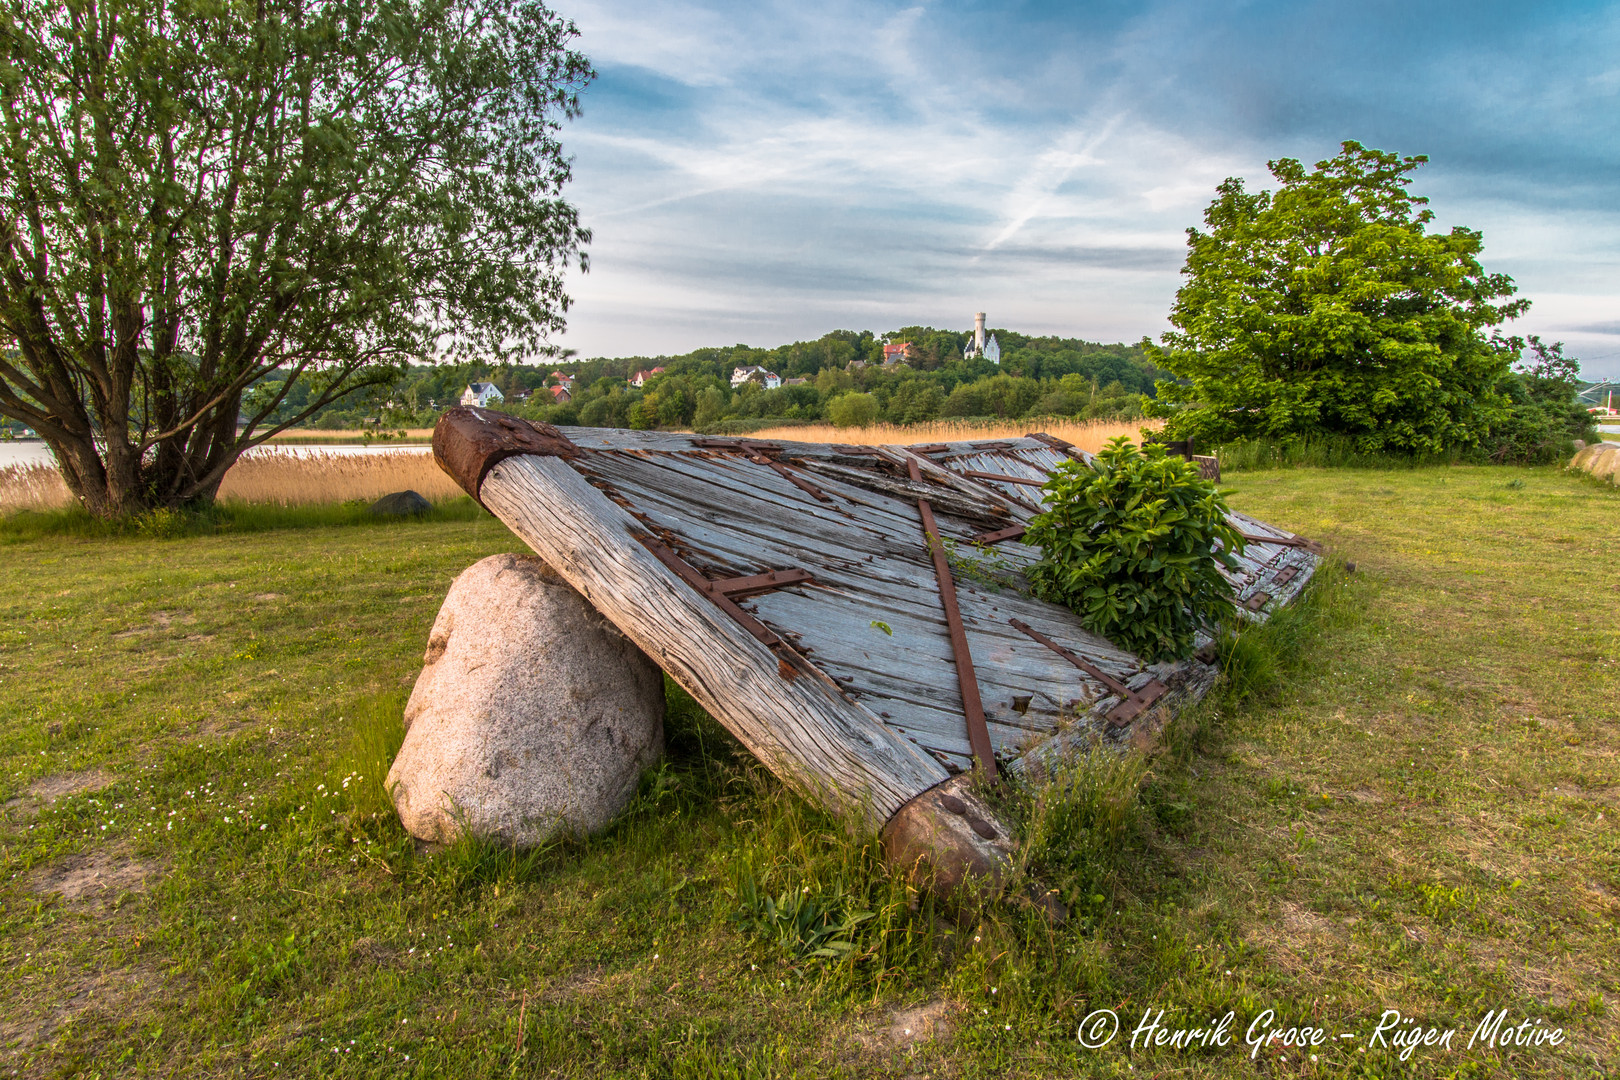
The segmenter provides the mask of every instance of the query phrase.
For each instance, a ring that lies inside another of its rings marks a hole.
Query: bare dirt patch
[[[154,1000],[163,993],[165,978],[161,972],[142,966],[98,973],[56,983],[56,976],[22,974],[21,980],[52,979],[50,991],[39,998],[28,1016],[10,1017],[0,1022],[0,1064],[16,1064],[20,1055],[49,1040],[63,1026],[77,1021],[94,1011],[110,1017],[128,1017],[142,1001]],[[29,1069],[26,1075],[38,1075]]]
[[[60,798],[107,787],[114,782],[115,776],[99,768],[76,772],[53,774],[36,779],[22,792],[26,796],[47,802],[53,802]]]
[[[112,634],[113,639],[124,639],[169,629],[176,624],[192,624],[197,621],[196,616],[188,611],[169,611],[159,610],[151,613],[151,622],[147,625],[134,627]]]
[[[30,881],[31,890],[40,894],[59,894],[65,903],[79,907],[109,903],[128,893],[145,891],[149,882],[161,877],[166,870],[156,863],[143,862],[120,850],[101,849],[67,856],[35,870]]]
[[[906,1049],[934,1040],[945,1042],[951,1036],[950,1003],[942,998],[897,1010],[881,1020],[881,1026],[856,1037],[867,1049],[878,1050]]]

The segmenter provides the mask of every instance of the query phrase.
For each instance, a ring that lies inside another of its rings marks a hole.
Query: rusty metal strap
[[[1300,548],[1319,555],[1324,553],[1325,549],[1321,543],[1293,534],[1281,537],[1244,533],[1240,531],[1239,535],[1248,543],[1258,543],[1279,546]]]
[[[1043,486],[1048,481],[974,470],[960,470],[960,474],[971,478],[1011,484],[1039,487]]]
[[[1122,726],[1149,707],[1167,692],[1167,688],[1155,679],[1133,691],[1128,685],[1016,618],[1008,621],[1013,627],[1054,652],[1100,682],[1122,700],[1107,715],[1106,719],[1111,727]]]
[[[813,575],[802,569],[793,568],[784,570],[773,570],[765,573],[729,579],[711,579],[707,581],[706,593],[717,593],[733,599],[746,598],[787,586],[814,583]]]
[[[979,533],[971,538],[972,543],[978,545],[989,545],[1011,540],[1021,539],[1026,531],[1026,526],[1019,525],[997,530]]]
[[[963,706],[969,742],[975,762],[975,768],[982,777],[992,778],[996,776],[994,755],[972,659],[959,607],[953,578],[940,533],[929,500],[919,499],[917,504],[927,546],[933,563],[939,593],[946,620]],[[921,474],[915,459],[907,462],[910,480],[921,483]]]

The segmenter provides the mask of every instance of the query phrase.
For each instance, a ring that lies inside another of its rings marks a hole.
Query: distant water
[[[432,447],[425,445],[403,445],[379,443],[370,445],[352,444],[257,447],[248,454],[275,454],[295,456],[309,456],[317,454],[371,454],[395,452],[430,453]],[[47,446],[39,440],[0,440],[0,468],[20,464],[54,464],[54,460]]]

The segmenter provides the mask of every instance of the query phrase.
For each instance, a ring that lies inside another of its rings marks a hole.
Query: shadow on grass
[[[163,540],[208,536],[244,534],[276,530],[343,527],[384,527],[423,522],[466,522],[492,517],[470,498],[465,496],[434,504],[428,512],[418,515],[399,516],[372,514],[369,501],[287,506],[226,501],[198,510],[153,510],[141,515],[115,519],[98,519],[79,507],[48,511],[21,511],[0,519],[0,542],[18,542],[49,538]]]

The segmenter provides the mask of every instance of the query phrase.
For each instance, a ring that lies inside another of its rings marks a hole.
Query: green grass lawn
[[[1293,470],[1229,474],[1233,505],[1327,543],[1356,573],[1328,568],[1309,603],[1239,653],[1256,692],[1219,697],[1172,733],[1068,924],[1053,928],[1026,904],[997,902],[951,916],[882,872],[871,847],[785,793],[682,695],[671,694],[669,758],[607,834],[523,857],[470,843],[421,852],[391,817],[378,785],[434,614],[453,576],[481,556],[520,547],[495,520],[451,509],[426,522],[274,528],[274,515],[218,533],[162,539],[0,523],[0,1075],[81,1076],[1229,1076],[1605,1076],[1620,1063],[1620,724],[1620,574],[1614,550],[1620,493],[1551,469],[1454,467],[1403,471]],[[762,892],[842,916],[869,910],[842,958],[816,959],[750,898]],[[1192,1027],[1235,1011],[1230,1046],[1189,1050],[1125,1045],[1147,1010],[1167,1028]],[[1465,1049],[1478,1020],[1496,1009],[1564,1032],[1559,1046]],[[1366,1046],[1386,1009],[1412,1024],[1460,1029],[1449,1049]],[[1246,1045],[1245,1028],[1270,1008],[1279,1026],[1322,1026],[1329,1040],[1317,1049]],[[1115,1010],[1125,1030],[1102,1050],[1081,1048],[1075,1027],[1098,1009]]]

